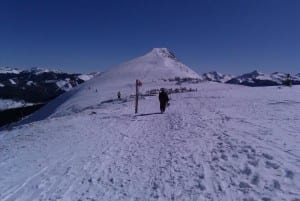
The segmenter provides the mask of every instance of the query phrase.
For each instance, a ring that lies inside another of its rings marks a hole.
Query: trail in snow
[[[299,142],[300,124],[299,107],[295,106],[300,102],[299,98],[294,96],[294,89],[261,88],[257,89],[214,84],[216,85],[200,85],[198,92],[173,94],[170,106],[165,114],[159,114],[157,97],[147,97],[140,101],[140,114],[133,115],[133,101],[119,101],[91,106],[71,116],[63,116],[21,126],[11,131],[5,131],[0,134],[0,200],[6,201],[11,200],[125,200],[262,200],[297,200],[300,196],[300,151],[298,147]]]

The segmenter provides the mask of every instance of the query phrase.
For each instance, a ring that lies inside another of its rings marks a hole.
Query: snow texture
[[[0,132],[0,201],[62,200],[67,201],[113,200],[117,201],[138,200],[176,200],[181,201],[198,200],[217,201],[288,200],[295,201],[300,199],[300,97],[296,95],[300,91],[300,86],[288,87],[271,87],[257,88],[208,82],[194,84],[182,83],[181,87],[172,82],[160,80],[181,74],[185,76],[198,76],[181,64],[170,54],[164,50],[156,49],[148,54],[119,66],[97,78],[60,96],[39,112],[33,115],[29,124],[23,124],[13,129]],[[139,103],[139,113],[134,115],[134,82],[138,77],[143,83],[141,94],[147,90],[162,87],[171,88],[184,87],[198,89],[192,92],[170,94],[171,100],[166,112],[161,115],[157,96],[141,96]],[[123,94],[121,99],[116,98],[118,89]],[[41,121],[33,122],[34,116]]]

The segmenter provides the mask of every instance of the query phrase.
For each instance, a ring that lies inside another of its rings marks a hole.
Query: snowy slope
[[[199,88],[197,92],[171,94],[171,105],[164,114],[157,113],[159,109],[157,96],[150,96],[140,100],[140,111],[138,115],[133,114],[133,100],[116,101],[93,105],[75,114],[48,119],[19,127],[10,131],[0,131],[0,201],[73,200],[89,201],[94,200],[104,201],[143,200],[195,200],[220,201],[271,200],[278,201],[285,200],[296,201],[300,196],[300,125],[300,97],[295,95],[300,90],[298,86],[290,88],[286,87],[279,89],[275,87],[256,88],[212,83],[201,83],[192,86]]]
[[[192,84],[188,82],[176,83],[167,79],[177,77],[187,77],[198,78],[198,75],[177,60],[174,55],[165,48],[154,50],[143,56],[119,65],[100,76],[60,96],[30,118],[22,122],[23,125],[0,132],[0,201],[37,201],[41,200],[88,201],[124,201],[130,200],[187,201],[193,200],[222,201],[280,200],[298,201],[300,194],[300,106],[299,86],[254,88],[210,82]],[[134,99],[131,95],[135,90],[135,79],[140,79],[143,83],[141,93],[162,87],[196,89],[197,91],[170,94],[171,102],[165,114],[159,114],[158,96],[142,96],[139,102],[139,113],[134,115]],[[118,90],[123,95],[121,100],[116,99]]]
[[[143,56],[137,58],[125,63],[120,64],[106,73],[106,78],[113,79],[122,77],[122,80],[128,82],[132,82],[132,80],[139,79],[143,80],[145,82],[153,81],[154,79],[159,80],[178,77],[190,77],[199,78],[199,75],[183,64],[178,61],[173,53],[166,48],[154,48],[152,51]]]
[[[108,101],[117,97],[117,92],[120,91],[123,97],[128,97],[135,93],[135,83],[137,78],[144,84],[140,92],[142,93],[148,90],[164,87],[168,87],[173,84],[166,80],[170,78],[174,79],[175,77],[186,78],[200,78],[200,76],[188,67],[177,60],[173,53],[171,53],[167,48],[154,48],[152,51],[142,56],[118,65],[103,73],[98,77],[64,94],[48,104],[37,113],[23,122],[26,123],[43,119],[49,116],[56,117],[76,113],[91,105],[95,105],[99,104],[103,101]]]

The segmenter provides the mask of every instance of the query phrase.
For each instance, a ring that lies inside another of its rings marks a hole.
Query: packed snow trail
[[[20,200],[24,201],[43,200],[72,200],[76,201],[93,200],[215,200],[287,200],[298,201],[300,196],[300,152],[299,147],[300,119],[299,112],[300,98],[293,95],[298,88],[280,90],[276,88],[249,88],[236,86],[212,84],[198,86],[198,92],[172,94],[171,105],[164,114],[160,114],[157,97],[146,97],[140,101],[139,114],[133,115],[133,101],[115,101],[89,107],[73,115],[59,117],[24,125],[10,131],[0,132],[0,201]]]

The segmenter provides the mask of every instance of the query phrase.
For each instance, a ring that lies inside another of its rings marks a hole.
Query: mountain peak
[[[227,75],[219,73],[220,72],[214,71],[210,71],[210,72],[202,74],[202,77],[207,80],[209,81],[220,82],[224,83],[233,78],[234,76],[227,74]]]
[[[176,60],[177,60],[174,53],[167,48],[153,48],[151,52],[149,53],[156,54],[159,56],[170,58]]]
[[[259,76],[257,75],[262,74],[256,70],[255,70],[250,73],[248,73],[254,75]]]

